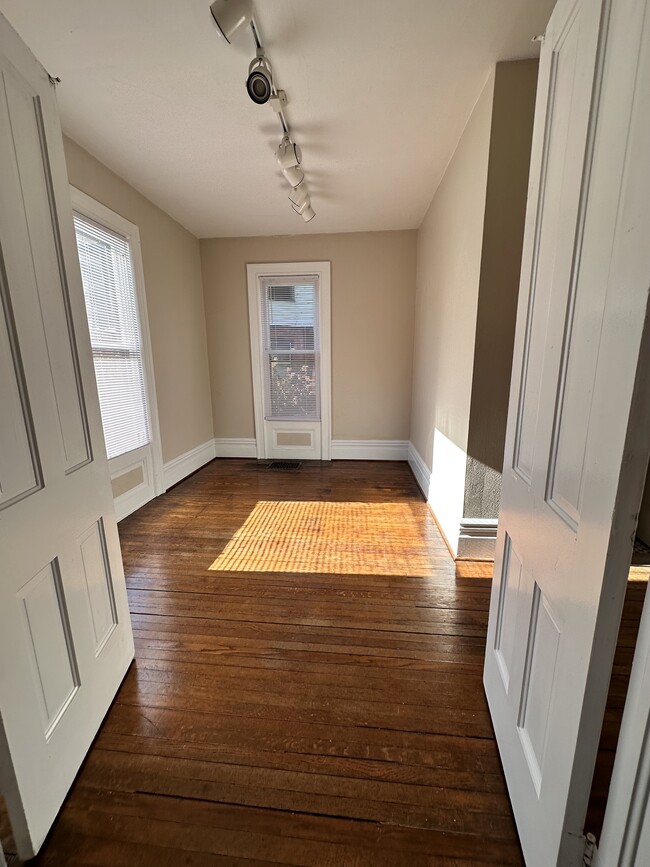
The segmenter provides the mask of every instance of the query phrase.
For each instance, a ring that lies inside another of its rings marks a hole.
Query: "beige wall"
[[[200,261],[199,242],[194,236],[73,141],[65,137],[64,144],[70,183],[138,226],[140,233],[162,445],[163,461],[169,461],[212,438],[212,416]]]
[[[464,517],[494,517],[498,515],[517,308],[538,66],[537,60],[500,63],[496,65],[481,262],[467,451],[468,457]]]
[[[462,518],[493,518],[497,517],[510,379],[536,81],[537,61],[498,63],[476,105],[418,233],[416,306],[411,441],[432,473],[429,500],[452,549],[457,551]]]
[[[215,437],[230,438],[254,437],[254,422],[247,297],[246,264],[266,262],[332,261],[332,422],[334,439],[408,439],[411,394],[412,341],[414,306],[416,231],[215,239],[201,240],[201,248]]]
[[[416,303],[411,424],[411,441],[432,473],[430,500],[434,511],[453,548],[462,516],[464,486],[481,255],[486,192],[494,76],[491,75],[471,115],[442,181],[435,194],[418,234],[417,251]]]

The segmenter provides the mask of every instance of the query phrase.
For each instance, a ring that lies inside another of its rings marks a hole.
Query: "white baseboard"
[[[255,438],[215,438],[214,442],[215,448],[215,457],[222,458],[257,458],[256,442]]]
[[[139,509],[152,499],[152,494],[150,486],[146,484],[141,484],[136,487],[128,491],[124,494],[114,499],[114,504],[116,516],[116,520],[119,522],[131,514]]]
[[[457,556],[458,559],[484,560],[493,560],[495,555],[498,519],[494,518],[463,518],[461,522]]]
[[[408,463],[423,494],[428,502],[431,483],[431,472],[421,456],[413,444],[409,441],[408,446]]]
[[[215,441],[212,439],[163,464],[163,475],[164,485],[166,489],[170,488],[211,460],[215,457]]]
[[[390,460],[403,461],[408,459],[408,442],[391,440],[333,440],[331,446],[331,459],[364,460]],[[215,438],[215,456],[227,458],[257,458],[256,442],[255,438]]]
[[[331,446],[331,459],[364,460],[377,460],[406,461],[408,457],[408,442],[400,440],[333,440]]]

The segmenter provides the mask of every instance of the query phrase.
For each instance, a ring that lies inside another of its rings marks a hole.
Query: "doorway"
[[[249,319],[255,414],[256,448],[258,459],[331,460],[331,389],[330,262],[304,262],[248,265]]]

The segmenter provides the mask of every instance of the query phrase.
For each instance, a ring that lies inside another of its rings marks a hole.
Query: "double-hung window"
[[[74,221],[104,433],[108,458],[112,459],[147,445],[151,440],[151,435],[134,273],[129,239],[79,213],[74,213]]]

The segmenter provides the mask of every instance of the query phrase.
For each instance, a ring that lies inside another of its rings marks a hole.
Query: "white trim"
[[[457,559],[486,560],[494,560],[496,545],[498,518],[463,518],[460,523],[460,532],[458,544]]]
[[[152,499],[151,493],[150,464],[147,453],[147,446],[116,457],[109,465],[111,483],[115,480],[135,469],[141,467],[143,481],[114,499],[116,518],[118,522],[140,508]]]
[[[215,448],[215,452],[214,456],[220,458],[257,458],[257,447],[255,438],[215,438],[214,442]]]
[[[398,440],[333,440],[331,444],[331,458],[339,460],[374,460],[407,461],[409,441]],[[255,438],[215,438],[215,457],[226,458],[257,458],[257,443]]]
[[[460,533],[470,538],[496,538],[498,522],[498,518],[462,518],[460,525]]]
[[[128,240],[131,254],[138,311],[148,408],[151,431],[151,444],[154,497],[165,491],[160,430],[151,342],[139,229],[137,226],[74,186],[70,185],[70,192],[73,211],[76,211],[121,235]]]
[[[431,471],[427,466],[423,459],[413,444],[409,441],[407,459],[416,481],[427,501],[429,500],[429,496],[431,484]]]
[[[409,442],[402,440],[333,440],[331,448],[331,459],[407,461],[409,454]]]
[[[261,372],[262,368],[260,348],[260,324],[258,282],[260,277],[277,275],[298,276],[308,273],[319,275],[320,301],[320,337],[321,343],[320,364],[321,420],[321,460],[331,460],[331,266],[329,261],[299,262],[247,264],[248,301],[254,405],[256,444],[256,457],[264,460],[267,456],[263,401],[264,393]]]
[[[141,484],[114,499],[114,505],[117,523],[121,521],[151,501],[148,485]]]
[[[211,439],[206,442],[167,462],[163,466],[163,475],[165,487],[168,488],[176,484],[186,477],[194,472],[210,461],[215,458],[215,440]]]

